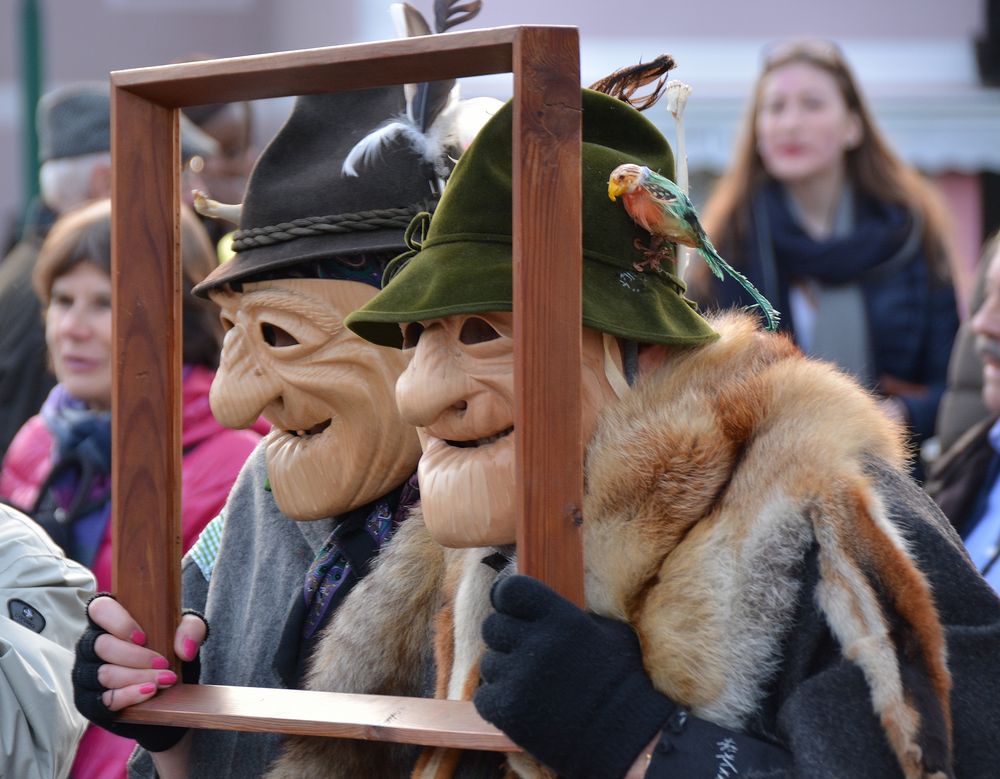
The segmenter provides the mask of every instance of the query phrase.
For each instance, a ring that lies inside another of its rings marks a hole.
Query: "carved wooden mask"
[[[280,511],[296,520],[310,520],[337,515],[370,502],[403,481],[416,465],[420,450],[415,431],[400,418],[393,400],[393,388],[409,357],[408,353],[369,344],[344,328],[343,317],[375,295],[375,288],[359,282],[322,279],[280,279],[245,284],[241,293],[220,289],[209,294],[219,306],[226,333],[218,372],[210,393],[211,410],[223,425],[235,428],[249,427],[262,414],[274,427],[265,440],[269,483]]]
[[[403,419],[416,426],[423,450],[418,469],[424,518],[433,538],[443,545],[453,547],[502,545],[515,543],[514,478],[514,350],[512,313],[460,315],[409,324],[404,327],[404,350],[413,357],[396,384],[396,400]],[[615,396],[605,372],[620,376],[621,360],[616,348],[608,355],[613,364],[607,370],[603,334],[585,328],[583,336],[583,433],[585,445],[594,431],[598,413]]]

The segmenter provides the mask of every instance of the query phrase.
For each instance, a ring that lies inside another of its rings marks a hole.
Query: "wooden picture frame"
[[[191,105],[353,89],[504,72],[514,73],[513,175],[514,225],[515,407],[519,570],[542,579],[580,604],[583,600],[580,512],[582,501],[582,445],[580,424],[581,265],[580,168],[581,115],[578,31],[573,27],[519,26],[112,72],[113,240],[112,262],[115,358],[113,385],[112,513],[114,550],[113,582],[117,596],[148,634],[148,645],[173,660],[172,639],[180,609],[181,375],[181,277],[179,251],[179,108]],[[346,737],[502,751],[517,749],[502,733],[480,719],[469,702],[203,685],[179,685],[122,713],[128,722]]]

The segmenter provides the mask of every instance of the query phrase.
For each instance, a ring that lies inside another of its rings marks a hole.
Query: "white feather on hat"
[[[457,158],[468,146],[479,130],[503,103],[499,100],[485,97],[463,100],[459,99],[459,87],[455,78],[447,80],[404,85],[406,113],[382,125],[365,136],[354,146],[343,162],[342,171],[345,176],[360,176],[359,171],[376,160],[384,148],[400,137],[408,141],[422,159],[432,166],[442,188]],[[437,0],[435,4],[436,31],[441,33],[476,16],[482,5],[481,0],[458,4],[459,0]],[[391,4],[390,11],[399,38],[431,34],[431,28],[420,12],[407,2]]]

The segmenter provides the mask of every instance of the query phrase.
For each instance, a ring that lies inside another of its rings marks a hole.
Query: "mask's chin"
[[[280,511],[293,520],[302,521],[315,520],[337,515],[348,509],[355,496],[353,490],[345,490],[344,485],[351,483],[350,474],[341,469],[335,474],[330,472],[329,463],[344,462],[345,458],[337,456],[338,444],[337,427],[330,418],[307,428],[288,430],[274,428],[265,438],[267,469],[272,493]]]
[[[514,435],[511,427],[485,437],[464,441],[438,439],[424,430],[418,430],[424,452],[418,467],[422,509],[425,523],[432,537],[441,545],[457,548],[506,545],[516,542],[516,527],[514,505]]]

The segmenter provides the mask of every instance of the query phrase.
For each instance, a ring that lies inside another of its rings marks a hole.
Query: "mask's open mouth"
[[[289,430],[285,431],[287,434],[299,437],[307,437],[320,434],[330,426],[332,421],[330,418],[324,421],[315,425],[308,429]]]
[[[473,440],[460,441],[456,440],[449,440],[445,439],[445,443],[451,446],[461,448],[472,448],[491,444],[511,434],[514,430],[513,425],[505,430],[487,437]]]

